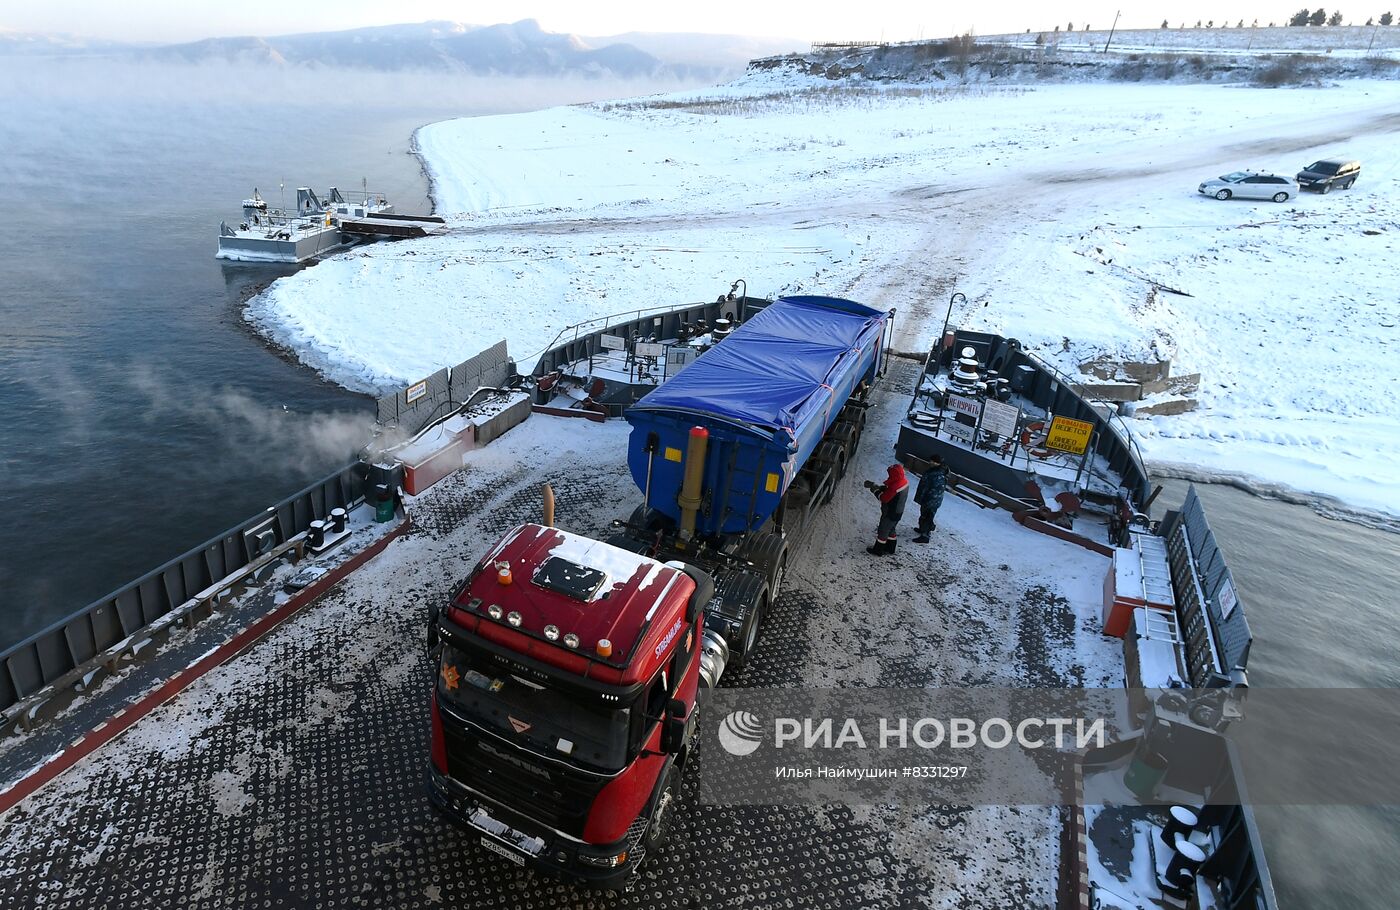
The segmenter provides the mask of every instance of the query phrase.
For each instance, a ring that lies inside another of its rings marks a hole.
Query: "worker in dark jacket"
[[[896,530],[903,513],[908,491],[908,483],[903,466],[897,463],[889,467],[886,482],[878,485],[868,481],[865,486],[870,489],[881,503],[880,519],[877,529],[877,540],[875,544],[867,548],[867,552],[876,555],[885,555],[894,554],[896,547]]]
[[[929,543],[931,532],[936,528],[934,518],[943,500],[947,482],[947,468],[940,455],[935,454],[926,462],[914,494],[914,501],[921,507],[914,542],[919,543]]]

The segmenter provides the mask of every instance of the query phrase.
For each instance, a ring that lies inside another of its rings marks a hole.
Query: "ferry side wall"
[[[338,471],[51,626],[0,653],[0,714],[7,724],[17,721],[24,723],[41,705],[27,703],[53,684],[80,681],[83,667],[105,659],[116,660],[123,652],[143,646],[151,626],[178,613],[213,609],[207,600],[220,581],[236,574],[262,555],[307,530],[313,520],[326,518],[334,507],[350,509],[365,499],[364,483],[351,464]]]

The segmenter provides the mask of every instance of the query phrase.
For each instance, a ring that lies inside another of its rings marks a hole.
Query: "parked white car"
[[[1298,195],[1299,187],[1295,181],[1287,177],[1261,172],[1244,171],[1232,173],[1201,183],[1197,192],[1222,200],[1234,198],[1270,200],[1281,203],[1286,202]]]

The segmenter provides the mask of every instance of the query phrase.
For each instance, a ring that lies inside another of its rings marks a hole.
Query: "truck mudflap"
[[[429,799],[435,810],[455,826],[473,836],[481,847],[514,864],[532,869],[539,873],[600,888],[621,890],[644,858],[643,842],[650,814],[650,804],[629,827],[625,836],[613,844],[588,844],[545,826],[526,819],[429,766],[427,788]],[[600,864],[625,853],[627,859],[615,865]]]

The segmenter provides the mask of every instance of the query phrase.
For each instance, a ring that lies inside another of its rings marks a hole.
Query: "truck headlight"
[[[578,857],[581,862],[590,865],[603,868],[614,868],[623,864],[627,861],[628,853],[624,851],[614,855],[601,856],[582,854]]]

